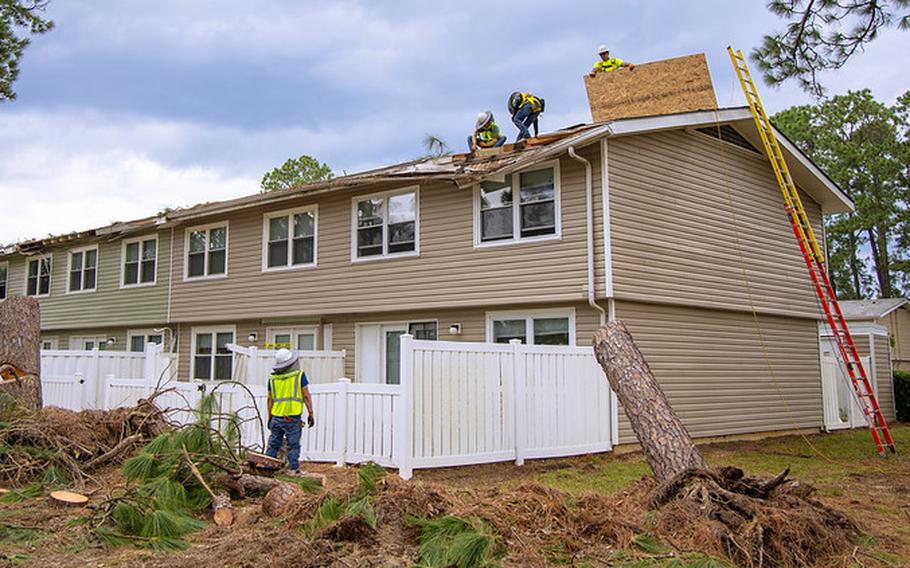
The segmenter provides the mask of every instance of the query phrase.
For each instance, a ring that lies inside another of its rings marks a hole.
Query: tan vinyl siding
[[[722,155],[717,140],[703,134],[681,131],[609,139],[609,176],[615,296],[620,299],[690,305],[716,309],[750,310],[750,304],[742,270],[743,264],[747,269],[755,308],[765,313],[816,318],[816,301],[810,280],[783,207],[782,198],[769,165],[762,156],[725,143]],[[805,195],[803,200],[816,228],[821,230],[820,207]],[[737,247],[738,226],[742,257]],[[729,206],[728,195],[732,195],[733,209]]]
[[[474,189],[459,189],[450,184],[423,185],[419,192],[419,256],[351,263],[352,196],[373,194],[377,189],[346,190],[318,197],[318,243],[316,268],[262,273],[263,208],[256,208],[221,217],[200,220],[200,224],[229,220],[228,277],[219,279],[191,281],[183,280],[185,229],[180,227],[175,242],[175,276],[171,319],[184,323],[213,320],[228,312],[237,320],[290,316],[398,311],[541,302],[572,302],[584,299],[587,273],[585,215],[584,167],[574,160],[562,159],[560,188],[562,239],[474,249]],[[303,198],[269,207],[268,212],[312,204],[316,198]],[[595,144],[581,152],[591,161],[598,160],[599,145]],[[594,174],[595,194],[600,195],[599,176]]]
[[[170,246],[170,230],[157,231],[158,238],[157,275],[156,285],[127,288],[121,288],[122,241],[118,239],[113,241],[100,240],[81,242],[70,246],[54,248],[45,253],[52,257],[50,297],[39,297],[42,330],[49,331],[88,327],[113,326],[146,327],[159,324],[167,319],[168,277]],[[70,250],[91,245],[98,245],[96,290],[92,292],[67,293],[68,273],[68,255]],[[17,255],[10,263],[10,275],[11,295],[24,295],[25,283],[28,259]]]
[[[759,317],[774,379],[768,368],[751,314],[686,307],[617,301],[616,317],[625,322],[675,410],[694,437],[704,437],[822,426],[822,410],[820,369],[816,322],[811,320],[765,315]],[[620,414],[620,443],[636,442],[624,414]]]
[[[882,320],[877,320],[877,322],[886,325],[890,332],[893,343],[893,347],[892,356],[895,364],[895,368],[906,370],[910,369],[910,309],[903,307],[892,312]]]

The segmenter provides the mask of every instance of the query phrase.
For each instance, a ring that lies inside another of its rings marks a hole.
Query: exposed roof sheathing
[[[599,73],[593,77],[585,76],[585,83],[593,120],[598,123],[629,117],[636,117],[715,109],[717,104],[714,90],[704,53],[636,65],[634,70],[623,68],[608,72]]]

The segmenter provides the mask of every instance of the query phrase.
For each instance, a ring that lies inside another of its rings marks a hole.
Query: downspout
[[[595,302],[595,291],[594,284],[595,280],[594,271],[593,206],[593,187],[592,166],[590,161],[578,155],[575,151],[574,146],[568,146],[568,155],[572,158],[583,163],[586,171],[586,212],[587,234],[587,297],[589,305],[600,313],[600,324],[605,325],[607,318],[606,310]]]

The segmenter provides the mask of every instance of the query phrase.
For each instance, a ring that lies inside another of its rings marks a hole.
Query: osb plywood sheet
[[[599,74],[592,78],[586,75],[585,82],[593,120],[599,122],[617,119],[713,109],[717,106],[714,90],[704,53],[636,65],[634,71],[624,68]]]

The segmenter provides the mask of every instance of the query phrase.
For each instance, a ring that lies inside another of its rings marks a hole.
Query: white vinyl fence
[[[234,353],[234,360],[233,377],[235,381],[250,385],[265,385],[275,360],[276,350],[265,350],[254,347],[244,347],[229,343],[228,349]],[[298,351],[300,368],[306,373],[308,379],[311,384],[322,384],[336,381],[344,376],[344,371],[346,352],[342,351]]]
[[[301,460],[326,461],[338,464],[372,462],[389,467],[397,467],[402,478],[409,479],[414,468],[429,468],[514,460],[519,466],[527,459],[610,451],[616,439],[617,402],[589,348],[478,343],[415,340],[408,334],[401,339],[401,385],[356,384],[345,378],[318,380],[343,370],[344,352],[318,357],[308,368],[309,354],[301,358],[302,366],[317,379],[310,386],[317,426],[305,429],[301,441]],[[245,384],[173,381],[164,386],[171,389],[156,400],[176,422],[190,421],[203,393],[214,393],[220,413],[235,412],[240,416],[243,442],[251,448],[262,449],[268,438],[265,376],[269,357],[253,349],[231,347],[236,355],[246,357]],[[106,377],[104,408],[134,404],[152,388],[145,380]]]

